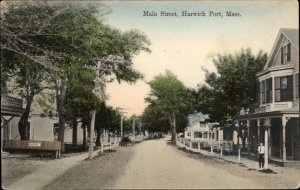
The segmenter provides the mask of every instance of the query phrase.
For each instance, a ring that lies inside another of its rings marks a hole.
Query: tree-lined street
[[[236,188],[251,188],[255,189],[268,188],[274,188],[278,189],[285,188],[295,188],[297,185],[297,171],[290,168],[279,168],[277,174],[270,174],[262,173],[257,170],[250,170],[237,164],[215,158],[192,154],[183,151],[172,145],[171,142],[162,139],[142,142],[131,146],[118,148],[115,152],[107,152],[96,157],[92,160],[84,160],[85,155],[77,156],[56,161],[37,161],[46,163],[36,165],[37,169],[34,171],[25,175],[24,177],[10,183],[9,187],[30,187],[30,189],[102,189],[110,188],[125,189],[185,189]],[[13,160],[4,159],[5,166],[10,166],[10,168],[4,168],[6,176],[14,176],[8,175],[11,170],[17,170],[11,163]],[[31,160],[23,160],[25,164]],[[65,166],[63,170],[59,167],[63,165]],[[288,178],[287,173],[291,174]]]

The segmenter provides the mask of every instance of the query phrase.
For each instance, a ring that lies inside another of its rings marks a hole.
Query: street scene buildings
[[[271,7],[261,3],[245,1],[246,5],[222,1],[218,4],[200,1],[186,3],[178,2],[77,2],[1,2],[1,180],[3,189],[183,189],[270,189],[299,188],[300,182],[299,69],[299,32],[297,19],[289,19],[300,13],[294,8],[295,2],[291,0],[281,4],[276,1],[270,1]],[[161,11],[173,14],[163,16],[147,14]],[[205,12],[182,17],[180,12]],[[258,162],[262,158],[265,167],[260,168]],[[266,24],[280,17],[273,26]],[[287,16],[278,10],[289,10]],[[262,142],[263,149],[258,148]],[[227,12],[236,13],[230,16]]]

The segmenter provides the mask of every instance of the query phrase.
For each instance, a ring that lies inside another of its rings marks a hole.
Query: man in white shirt
[[[264,148],[263,143],[260,143],[260,146],[258,148],[258,155],[259,155],[258,159],[259,163],[259,169],[263,169],[264,167],[264,160],[265,146]]]

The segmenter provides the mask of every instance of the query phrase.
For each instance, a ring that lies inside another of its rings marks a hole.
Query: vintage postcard
[[[3,189],[13,190],[68,189],[289,189],[299,188],[300,182],[299,74],[299,3],[294,0],[199,0],[183,1],[179,0],[71,1],[34,0],[22,1],[9,0],[1,2],[1,60],[1,184]]]

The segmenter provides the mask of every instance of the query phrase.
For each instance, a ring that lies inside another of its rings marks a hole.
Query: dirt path
[[[125,167],[128,163],[131,158],[134,154],[135,146],[130,145],[127,147],[120,147],[115,151],[101,153],[92,160],[84,161],[81,162],[67,171],[63,173],[63,175],[55,179],[42,188],[43,190],[64,189],[111,189],[118,178],[125,173]]]
[[[134,155],[125,169],[126,173],[116,183],[113,188],[122,189],[187,189],[191,188],[202,189],[220,188],[224,189],[239,188],[252,188],[256,189],[267,188],[288,188],[281,185],[279,178],[274,174],[262,174],[256,171],[250,171],[238,165],[226,162],[226,161],[203,157],[202,158],[198,155],[192,156],[187,153],[183,152],[175,147],[166,144],[166,141],[162,140],[158,140],[156,141],[147,141],[137,145]],[[266,175],[270,175],[265,180]]]
[[[28,174],[18,180],[11,182],[7,183],[10,185],[5,186],[5,183],[3,182],[5,188],[9,189],[18,190],[18,189],[23,190],[29,190],[40,189],[50,181],[61,175],[66,171],[86,158],[87,158],[87,154],[81,154],[81,155],[64,158],[57,160],[38,161],[28,160],[19,161],[19,162],[23,162],[25,164],[35,162],[39,163],[38,164],[34,164],[34,171],[29,172]],[[13,168],[11,167],[12,170],[4,169],[3,170],[3,176],[6,176],[11,175],[11,177],[15,177],[13,176],[19,174],[13,174],[17,172],[12,172]],[[4,168],[5,167],[9,167],[9,166],[8,160],[7,164],[3,163]],[[15,161],[18,162],[18,160]]]
[[[28,190],[41,189],[45,190],[62,189],[165,189],[188,189],[192,188],[197,189],[228,189],[253,188],[257,189],[266,188],[275,189],[296,188],[299,183],[299,170],[289,170],[282,168],[282,173],[272,174],[267,174],[251,170],[238,164],[233,163],[216,158],[200,155],[193,154],[180,150],[175,146],[167,144],[165,140],[153,140],[135,144],[134,146],[120,147],[115,151],[106,152],[97,156],[92,160],[83,160],[88,157],[86,154],[65,158],[58,160],[36,160],[4,159],[3,173],[7,189],[17,189]]]

